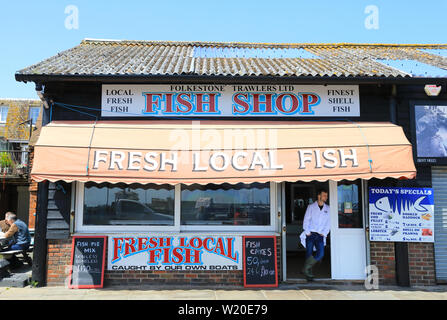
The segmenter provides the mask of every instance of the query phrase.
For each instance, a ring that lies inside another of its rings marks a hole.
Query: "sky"
[[[291,43],[447,43],[447,0],[441,0],[336,0],[277,0],[273,1],[253,0],[205,0],[174,1],[130,0],[125,1],[81,0],[18,0],[12,1],[0,0],[0,98],[22,98],[37,99],[34,84],[15,81],[15,72],[77,45],[85,38],[140,40],[203,41]]]

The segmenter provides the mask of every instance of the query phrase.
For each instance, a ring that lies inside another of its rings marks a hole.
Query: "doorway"
[[[317,191],[322,188],[329,192],[329,182],[312,182],[308,183],[300,182],[295,183],[285,183],[285,204],[286,208],[285,213],[286,235],[286,276],[287,280],[306,279],[301,270],[305,260],[305,249],[302,245],[299,237],[303,230],[303,222],[305,213],[308,205],[317,201]],[[315,279],[331,279],[331,246],[330,235],[328,235],[326,241],[324,256],[323,260],[317,263],[312,269]],[[326,204],[330,205],[329,201],[330,195]]]

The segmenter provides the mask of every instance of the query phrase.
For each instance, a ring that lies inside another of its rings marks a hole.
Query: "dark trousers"
[[[306,238],[306,259],[313,255],[313,250],[315,246],[316,250],[316,255],[314,256],[315,260],[319,261],[323,258],[324,254],[324,237],[319,234],[315,232],[313,232],[308,236]]]

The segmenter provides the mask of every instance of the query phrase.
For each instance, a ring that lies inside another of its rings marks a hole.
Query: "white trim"
[[[276,183],[270,181],[270,225],[266,226],[227,226],[205,225],[201,226],[197,225],[181,225],[181,184],[176,184],[174,190],[174,225],[170,226],[166,225],[162,226],[132,226],[128,225],[112,226],[87,226],[83,225],[84,193],[84,187],[85,183],[79,181],[76,185],[75,226],[75,232],[84,234],[87,233],[96,234],[98,233],[105,234],[151,232],[162,232],[167,233],[192,232],[223,233],[229,233],[242,234],[256,233],[277,234],[278,219],[276,216],[277,210],[276,192],[277,188]]]
[[[335,279],[337,272],[337,268],[340,267],[336,265],[336,260],[333,258],[337,255],[336,248],[336,240],[338,228],[338,200],[337,181],[329,180],[330,213],[331,219],[330,244],[331,243],[330,249],[331,251],[331,262],[330,260],[331,268],[331,272],[330,279]]]
[[[282,208],[281,213],[281,237],[282,243],[281,241],[282,253],[282,273],[283,271],[282,281],[287,281],[287,267],[286,234],[286,201],[285,192],[286,186],[285,182],[281,182],[281,204]]]
[[[72,218],[71,212],[77,212],[75,211],[76,207],[76,201],[75,203],[76,196],[75,198],[76,192],[76,181],[75,181],[71,183],[71,203],[69,216],[70,226],[70,234],[73,234],[75,231],[75,227],[76,215]]]
[[[362,203],[363,215],[363,227],[365,239],[365,242],[366,266],[370,265],[370,249],[369,232],[367,234],[366,229],[367,227],[369,231],[369,205],[368,196],[369,198],[368,184],[368,180],[361,179],[362,193],[362,197],[363,205]]]
[[[176,184],[175,186],[174,199],[174,226],[176,231],[179,232],[181,227],[181,184]]]

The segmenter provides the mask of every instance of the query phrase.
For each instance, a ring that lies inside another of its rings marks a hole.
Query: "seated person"
[[[31,237],[27,226],[24,222],[17,218],[15,214],[11,212],[6,212],[5,219],[6,223],[9,227],[8,231],[4,235],[5,238],[12,238],[9,244],[10,244],[8,250],[27,250],[29,247],[31,241]]]
[[[8,231],[9,227],[9,226],[6,222],[6,220],[0,220],[0,228],[2,233],[6,233]]]
[[[0,237],[0,250],[5,250],[8,248],[10,239],[5,238],[5,233],[9,230],[9,226],[6,222],[6,220],[1,220],[0,223],[0,230],[1,228]]]
[[[4,237],[9,239],[9,246],[4,251],[15,250],[27,250],[29,247],[31,241],[31,237],[27,226],[24,222],[17,218],[15,214],[11,212],[7,212],[5,215],[5,220],[9,227],[8,231],[4,235]],[[17,258],[14,254],[12,257],[7,259],[9,261],[12,268],[17,268],[23,265]]]

